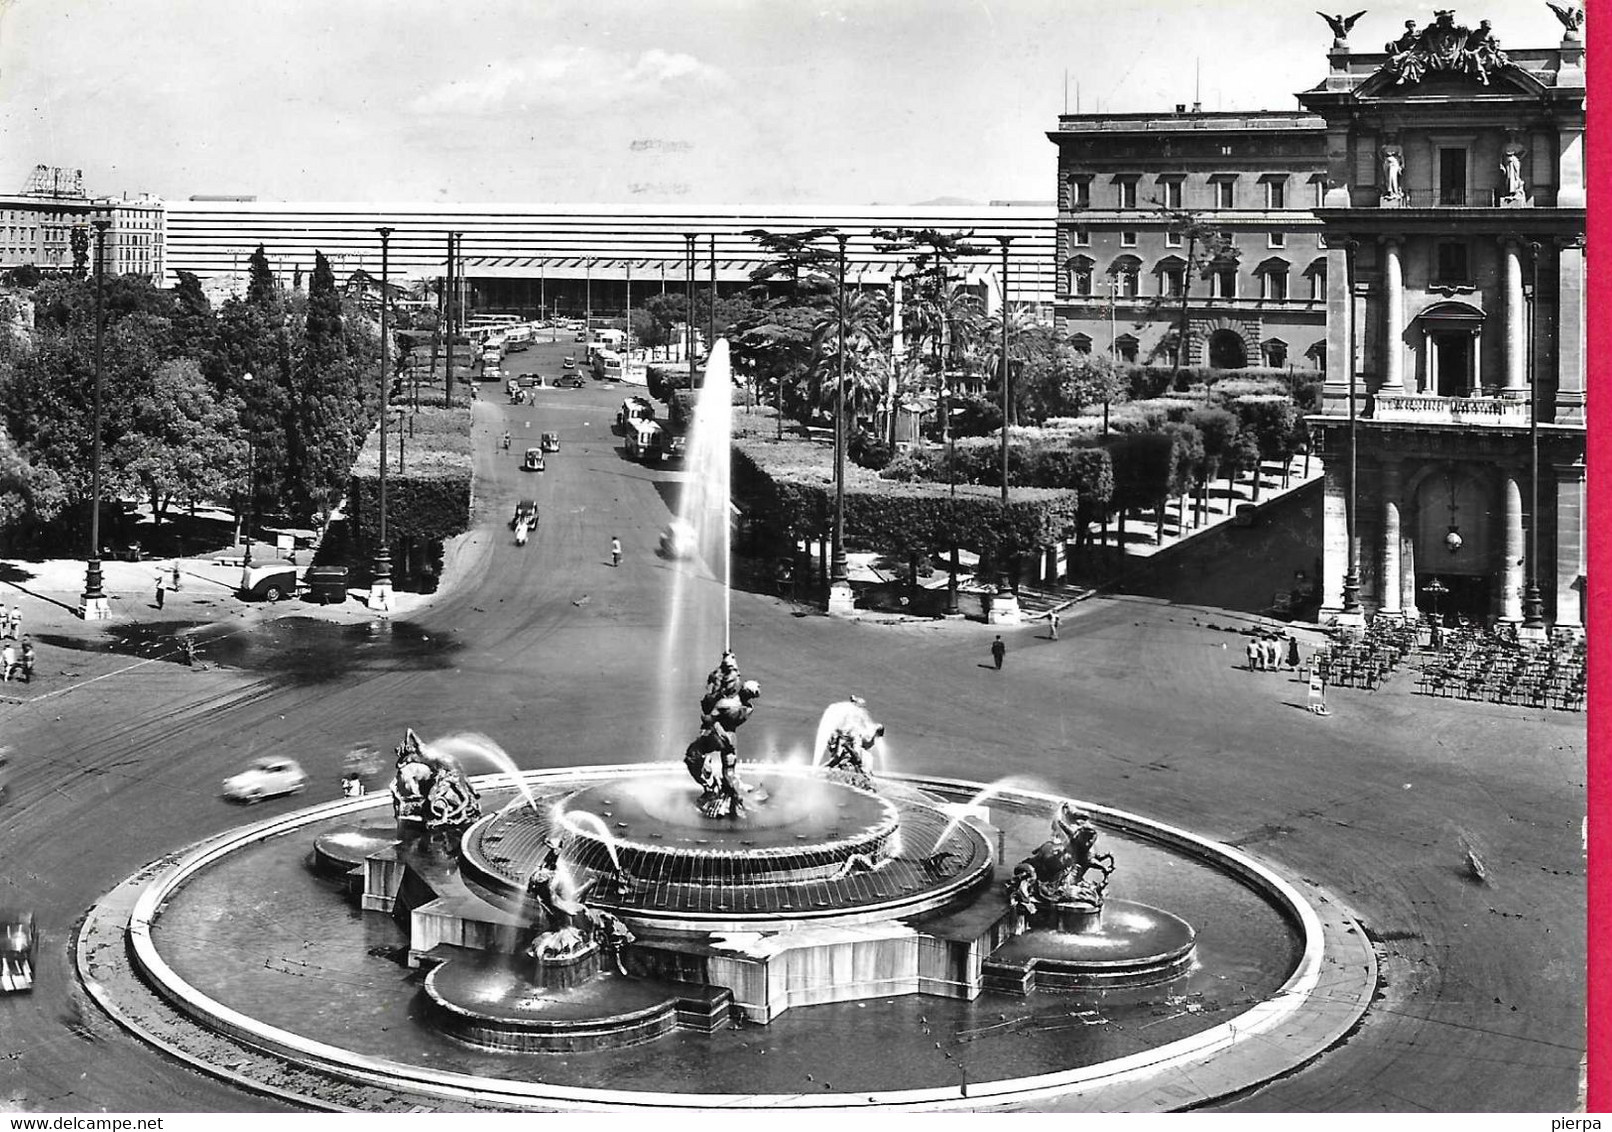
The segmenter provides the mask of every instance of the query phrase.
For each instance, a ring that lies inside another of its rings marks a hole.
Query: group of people
[[[30,637],[24,636],[16,643],[7,638],[0,647],[0,672],[3,672],[3,681],[8,682],[15,677],[26,683],[31,683],[32,672],[35,664],[35,649]]]
[[[1272,633],[1250,638],[1245,649],[1249,671],[1261,670],[1280,671],[1284,662],[1289,670],[1296,670],[1300,663],[1299,647],[1296,639],[1290,635],[1285,638],[1285,650],[1283,638]]]
[[[14,605],[8,612],[0,605],[0,639],[18,640],[21,636],[22,612],[19,607]]]

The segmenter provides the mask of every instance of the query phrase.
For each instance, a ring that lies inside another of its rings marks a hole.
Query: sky
[[[1065,108],[1120,111],[1164,110],[1192,100],[1198,70],[1204,109],[1296,109],[1293,93],[1323,78],[1331,32],[1302,0],[437,0],[0,0],[0,190],[20,190],[35,163],[82,169],[91,194],[238,194],[292,201],[813,204],[1052,199],[1055,151],[1045,137]],[[1555,46],[1562,29],[1542,0],[1489,0],[1454,10],[1460,24],[1489,18],[1503,47]],[[1371,7],[1350,36],[1355,50],[1377,51],[1411,19],[1430,21],[1435,4],[1394,2]]]

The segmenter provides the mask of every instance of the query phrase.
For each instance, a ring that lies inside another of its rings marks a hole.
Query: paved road
[[[895,767],[990,780],[1011,774],[1233,841],[1283,868],[1318,880],[1355,908],[1382,943],[1384,996],[1351,1039],[1298,1074],[1224,1106],[1249,1110],[1559,1110],[1573,1107],[1582,1047],[1585,877],[1579,825],[1585,802],[1583,717],[1413,697],[1407,677],[1378,693],[1335,691],[1327,721],[1301,711],[1302,689],[1283,675],[1242,672],[1237,617],[1134,596],[1088,602],[1065,618],[1060,642],[1044,640],[1041,626],[1011,632],[1004,671],[990,669],[984,625],[833,623],[760,595],[734,594],[733,647],[765,693],[743,736],[752,751],[785,750],[808,743],[823,705],[857,691],[888,726]],[[709,623],[668,650],[665,634],[678,581],[687,612],[713,617],[716,591],[702,570],[665,563],[653,553],[673,473],[626,462],[608,428],[625,390],[594,385],[579,391],[542,389],[536,406],[508,406],[490,385],[476,408],[477,530],[456,557],[461,580],[407,624],[373,629],[399,646],[351,647],[344,663],[193,671],[163,661],[116,673],[128,660],[85,654],[82,677],[107,677],[48,699],[0,707],[0,727],[21,763],[0,827],[0,899],[37,907],[45,933],[38,992],[0,1000],[0,1109],[270,1111],[281,1107],[192,1073],[117,1031],[72,982],[64,944],[88,904],[141,865],[210,833],[301,804],[284,798],[247,813],[218,799],[217,782],[255,752],[292,752],[312,773],[314,798],[336,795],[341,753],[354,743],[391,746],[408,724],[431,736],[470,729],[493,737],[524,767],[616,762],[670,753],[693,733],[697,689],[716,658],[720,632]],[[506,426],[519,438],[556,429],[563,443],[545,473],[525,473],[496,444]],[[543,511],[536,540],[518,549],[506,526],[515,499],[530,494]],[[563,344],[515,355],[516,366],[555,374]],[[1484,854],[1490,883],[1474,884],[1463,866],[1468,843]],[[621,568],[608,565],[612,535],[627,548]]]

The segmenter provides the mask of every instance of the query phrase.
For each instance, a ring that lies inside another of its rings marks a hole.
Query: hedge
[[[387,540],[412,538],[433,542],[469,530],[472,495],[472,470],[469,407],[461,400],[451,408],[442,408],[440,392],[434,405],[422,394],[421,411],[404,415],[404,457],[402,470],[397,467],[397,426],[389,424],[387,435]],[[379,428],[370,433],[354,464],[350,480],[348,512],[358,533],[379,532]],[[410,417],[413,424],[413,436],[408,435]]]

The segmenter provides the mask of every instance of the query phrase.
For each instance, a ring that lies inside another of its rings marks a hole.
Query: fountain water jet
[[[1039,790],[1043,788],[1038,779],[1016,775],[999,778],[978,791],[968,802],[956,807],[955,814],[936,839],[929,853],[930,858],[938,853],[945,842],[959,827],[968,815],[968,811],[981,806],[986,799],[1008,790]]]
[[[616,845],[615,837],[604,821],[595,814],[587,811],[569,811],[562,815],[561,822],[573,833],[593,833],[605,847],[617,872],[624,877]]]
[[[521,771],[508,754],[494,741],[481,733],[463,732],[450,735],[428,742],[422,741],[422,745],[428,754],[449,756],[463,764],[467,758],[484,760],[510,776],[528,806],[535,809],[537,802],[529,787],[521,776]]]

